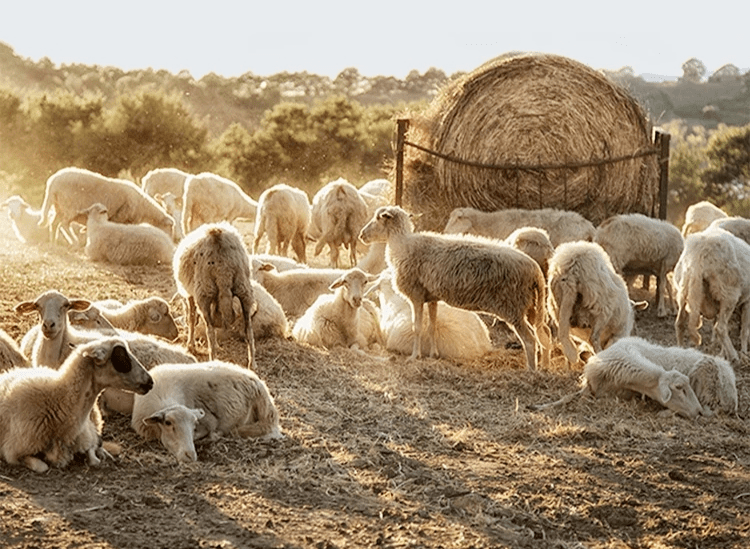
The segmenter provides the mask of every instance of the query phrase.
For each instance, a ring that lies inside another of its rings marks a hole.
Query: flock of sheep
[[[454,209],[443,233],[415,232],[409,213],[389,203],[393,190],[388,180],[375,180],[357,188],[341,178],[322,187],[310,201],[304,191],[280,183],[264,191],[257,203],[231,181],[210,173],[191,175],[175,169],[152,170],[139,185],[76,168],[63,168],[48,179],[42,208],[36,211],[18,195],[4,201],[18,238],[25,243],[53,242],[82,247],[91,260],[127,265],[170,265],[178,293],[185,305],[186,347],[175,344],[180,328],[169,303],[158,296],[128,303],[72,299],[53,289],[15,306],[16,313],[37,315],[40,321],[17,343],[0,330],[0,452],[5,461],[42,472],[51,466],[63,467],[79,452],[94,466],[109,454],[101,439],[103,411],[131,415],[133,429],[147,439],[158,439],[180,461],[196,461],[195,439],[225,435],[281,438],[278,410],[265,383],[255,374],[255,340],[275,336],[322,348],[347,347],[362,353],[395,352],[418,359],[426,355],[461,361],[474,360],[494,350],[483,314],[502,320],[520,340],[528,369],[548,368],[558,342],[569,366],[583,370],[582,389],[555,402],[532,406],[540,411],[585,394],[596,396],[641,393],[684,417],[738,412],[737,391],[732,362],[740,358],[729,336],[729,319],[736,308],[742,309],[740,347],[746,353],[750,332],[750,220],[731,218],[706,202],[690,207],[682,232],[667,222],[635,214],[614,216],[596,227],[577,213],[552,209],[484,212],[470,208]],[[676,309],[677,342],[699,345],[702,318],[712,319],[721,357],[682,347],[665,348],[633,336],[634,310],[648,305],[630,300],[629,285],[637,275],[657,277],[656,314],[663,318]],[[237,336],[247,344],[247,360],[221,360],[223,338]],[[316,257],[328,246],[330,268],[310,268],[305,250],[313,240]],[[255,220],[251,251],[232,222],[239,219]],[[196,360],[197,339],[206,341],[208,361]],[[339,268],[341,247],[348,255],[349,269]],[[268,242],[266,254],[260,251],[263,236]],[[296,259],[287,257],[290,245]]]

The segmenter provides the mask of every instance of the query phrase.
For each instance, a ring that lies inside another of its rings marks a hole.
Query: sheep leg
[[[44,473],[49,469],[49,465],[42,460],[36,457],[32,456],[24,456],[21,461],[29,469],[38,473]]]
[[[196,316],[196,306],[194,296],[188,296],[187,301],[187,309],[188,339],[187,344],[188,350],[195,355],[195,338]],[[209,319],[205,319],[207,325]]]
[[[677,342],[679,346],[684,347],[686,339],[686,328],[689,321],[688,314],[685,306],[681,303],[678,309],[677,316],[675,322],[675,326]]]
[[[197,303],[197,305],[201,312],[205,321],[208,344],[208,354],[210,360],[215,360],[215,354],[218,347],[216,336],[216,328],[212,319],[211,310],[212,298],[209,296],[201,296]]]
[[[428,304],[428,316],[430,325],[429,330],[430,356],[432,357],[439,358],[439,352],[437,346],[437,315],[438,301],[430,301]]]
[[[563,294],[559,309],[558,338],[562,345],[564,354],[568,362],[571,367],[577,364],[579,360],[577,351],[570,338],[570,320],[577,295],[577,293],[574,288],[566,287],[563,290]]]
[[[412,310],[413,332],[414,336],[413,351],[410,357],[410,360],[421,358],[422,354],[421,343],[422,336],[423,310],[424,302],[421,300],[417,300],[411,299]]]
[[[662,318],[667,315],[666,296],[667,289],[666,286],[666,273],[660,272],[657,278],[656,290],[657,300],[657,317]],[[647,275],[644,275],[644,280],[645,280]]]
[[[254,303],[252,298],[248,292],[243,292],[237,295],[241,302],[243,319],[245,325],[245,332],[248,354],[248,368],[256,370],[254,337],[252,323],[252,307]]]
[[[741,338],[740,336],[741,351],[746,354],[748,350],[748,344],[750,340],[750,305],[746,303],[742,305],[741,318]]]
[[[542,319],[537,324],[534,329],[536,337],[535,340],[539,347],[539,356],[542,368],[548,368],[550,363],[551,358],[552,338],[550,329],[547,323]]]
[[[292,244],[292,248],[296,256],[298,261],[302,263],[306,263],[306,244],[305,239],[303,234],[298,233],[293,237]]]
[[[739,357],[730,339],[728,331],[728,324],[734,308],[722,303],[718,314],[715,321],[715,332],[719,342],[724,358],[731,361],[737,361]]]
[[[536,345],[537,341],[531,326],[526,319],[521,319],[520,321],[510,324],[520,341],[526,354],[527,368],[533,372],[536,368]]]

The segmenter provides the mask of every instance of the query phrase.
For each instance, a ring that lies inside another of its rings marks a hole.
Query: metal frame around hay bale
[[[653,216],[660,215],[658,147],[654,147],[651,124],[644,110],[626,90],[600,73],[576,61],[556,55],[526,54],[492,61],[444,87],[424,112],[411,118],[406,138],[403,163],[404,207],[410,211],[423,214],[417,223],[420,229],[440,230],[455,207],[472,207],[486,211],[510,208],[557,208],[577,211],[596,224],[615,214],[635,211]]]

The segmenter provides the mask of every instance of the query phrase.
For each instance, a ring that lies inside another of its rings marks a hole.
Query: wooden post
[[[670,134],[655,130],[655,144],[659,149],[659,154],[658,158],[660,175],[659,186],[659,219],[666,220],[667,214],[669,172]]]
[[[396,162],[395,200],[395,205],[400,206],[402,205],[403,190],[403,171],[405,135],[409,125],[409,119],[398,119],[397,124]]]

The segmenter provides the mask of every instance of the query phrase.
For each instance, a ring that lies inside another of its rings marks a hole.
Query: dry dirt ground
[[[258,372],[275,396],[286,439],[269,442],[229,439],[198,445],[198,463],[179,466],[158,443],[139,440],[124,417],[107,417],[103,437],[122,446],[121,454],[93,469],[79,459],[65,469],[39,474],[0,463],[0,547],[47,548],[291,548],[400,547],[627,548],[750,548],[750,360],[737,365],[740,416],[688,419],[659,415],[660,406],[646,400],[580,400],[553,411],[531,413],[525,406],[554,399],[576,389],[579,372],[567,371],[558,350],[550,371],[528,372],[504,330],[494,327],[498,351],[482,361],[460,364],[437,360],[407,362],[404,357],[376,354],[366,357],[348,350],[325,352],[284,340],[257,343]],[[91,263],[80,253],[50,246],[28,247],[16,241],[4,216],[0,222],[1,328],[19,339],[36,319],[14,315],[13,306],[53,287],[72,297],[129,299],[154,294],[169,298],[175,290],[170,269],[124,268]],[[658,321],[651,309],[637,315],[637,334],[663,343],[674,344],[673,317]],[[230,341],[221,358],[244,360],[244,345]]]

